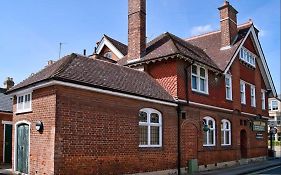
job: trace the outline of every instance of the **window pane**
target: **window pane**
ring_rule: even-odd
[[[230,129],[229,124],[228,122],[225,122],[225,129]]]
[[[142,111],[139,113],[139,122],[147,122],[147,113]]]
[[[230,88],[228,86],[226,89],[226,98],[229,99],[230,99]]]
[[[213,121],[211,120],[209,120],[208,123],[209,128],[213,128]]]
[[[159,145],[160,143],[160,130],[159,132],[160,127],[158,126],[151,126],[150,128],[151,132],[150,130],[150,136],[151,134],[150,139],[151,145]]]
[[[192,76],[192,89],[197,89],[197,77],[196,76]]]
[[[276,101],[272,101],[272,105],[271,103],[272,107],[272,110],[278,110],[278,102]]]
[[[205,69],[201,68],[200,69],[200,75],[201,77],[205,77]]]
[[[151,123],[159,123],[159,115],[155,113],[151,113],[150,120]]]
[[[224,144],[230,144],[229,139],[231,138],[229,137],[230,131],[225,131],[225,135],[226,139],[225,141],[226,143]]]
[[[230,79],[228,78],[225,79],[226,83],[226,86],[230,86]]]
[[[192,66],[192,73],[197,75],[197,66],[193,65]]]
[[[139,145],[148,145],[148,126],[139,126]]]
[[[214,144],[214,130],[209,130],[209,144]]]
[[[205,81],[207,80],[200,78],[200,91],[201,91],[205,92],[206,90],[205,85],[206,85]]]

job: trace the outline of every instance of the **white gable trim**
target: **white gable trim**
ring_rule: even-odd
[[[251,33],[252,35],[254,40],[254,44],[256,45],[259,55],[260,56],[262,65],[265,71],[265,76],[262,70],[261,72],[263,77],[264,78],[268,79],[269,85],[272,91],[273,95],[273,96],[277,96],[276,90],[268,67],[266,61],[264,54],[262,50],[262,48],[258,39],[255,31],[254,26],[251,26],[250,30],[249,30],[244,39],[236,51],[229,64],[226,69],[225,68],[224,75],[225,73],[226,75],[229,70],[235,59],[239,53],[245,42]],[[256,63],[257,65],[257,60]]]
[[[120,59],[125,56],[110,42],[105,36],[104,36],[101,41],[98,45],[97,50],[97,54],[101,54],[100,53],[104,47],[105,46],[106,46]]]

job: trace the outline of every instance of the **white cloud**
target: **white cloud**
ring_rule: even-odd
[[[209,24],[201,26],[196,26],[192,28],[190,32],[192,36],[193,35],[197,35],[209,32],[213,30],[212,26]]]

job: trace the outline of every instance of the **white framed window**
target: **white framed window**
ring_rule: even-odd
[[[192,79],[191,77],[192,90],[194,91],[203,93],[208,94],[208,70],[200,66],[196,65],[192,65]]]
[[[251,85],[251,105],[252,107],[256,107],[256,99],[255,90],[255,86],[253,85]]]
[[[278,101],[276,100],[272,100],[269,105],[269,110],[276,111],[278,111]]]
[[[240,59],[247,63],[248,64],[249,64],[254,67],[255,67],[255,63],[256,55],[254,54],[250,51],[244,47],[242,47],[240,51]]]
[[[261,90],[261,98],[262,106],[262,110],[265,110],[266,108],[266,103],[265,94],[265,90]]]
[[[244,81],[240,81],[240,92],[241,102],[242,104],[246,104],[246,97],[245,86],[246,86]]]
[[[17,113],[28,112],[32,111],[32,93],[25,93],[27,94],[22,94],[17,96]]]
[[[231,145],[231,125],[230,121],[229,121],[225,119],[224,118],[221,122],[221,145],[223,146],[227,145]]]
[[[207,125],[208,125],[209,130],[206,132],[204,132],[204,136],[203,137],[204,139],[203,146],[215,146],[215,128],[216,128],[215,124],[215,120],[213,118],[209,117],[204,117],[203,119],[203,123]]]
[[[225,81],[226,95],[226,99],[228,100],[232,100],[232,79],[231,75],[227,74],[226,76],[225,74]]]
[[[160,112],[154,109],[148,108],[143,108],[145,109],[141,109],[139,113],[139,147],[161,147],[162,145],[162,116]]]

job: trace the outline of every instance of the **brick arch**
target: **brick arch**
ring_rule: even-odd
[[[186,166],[188,161],[189,160],[198,158],[198,124],[191,121],[187,121],[187,120],[183,122],[181,126],[181,162],[182,166]]]

